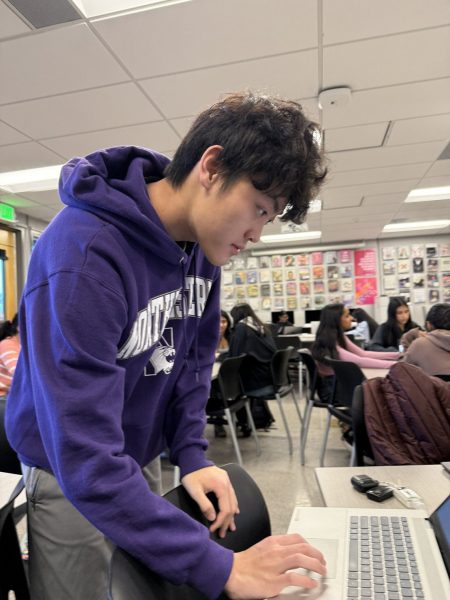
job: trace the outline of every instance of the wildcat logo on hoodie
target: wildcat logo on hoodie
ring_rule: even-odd
[[[118,360],[128,359],[147,351],[159,341],[160,343],[152,355],[150,361],[155,360],[155,368],[166,373],[170,372],[169,366],[174,363],[176,351],[172,344],[168,344],[163,338],[169,319],[181,319],[189,317],[200,318],[203,313],[213,281],[200,277],[188,276],[185,281],[185,288],[182,295],[180,289],[160,295],[149,300],[146,307],[139,312],[132,328],[129,338],[119,350],[117,356]]]

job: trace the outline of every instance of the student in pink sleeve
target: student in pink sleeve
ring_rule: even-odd
[[[324,402],[329,401],[333,376],[333,370],[322,362],[325,356],[340,360],[353,362],[361,367],[378,368],[389,368],[400,356],[400,352],[385,352],[381,355],[377,352],[363,350],[348,339],[343,333],[351,328],[352,320],[349,309],[341,303],[326,305],[321,312],[321,317],[315,340],[311,348],[311,353],[317,363],[320,377],[319,384],[319,395]]]
[[[20,345],[18,325],[18,316],[16,314],[11,321],[7,320],[0,325],[0,398],[7,395],[11,386],[12,380],[16,367],[20,350]]]

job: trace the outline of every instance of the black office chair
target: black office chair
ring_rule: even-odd
[[[169,582],[151,571],[123,550],[117,548],[114,552],[111,559],[109,577],[109,589],[108,600],[205,600],[204,596],[187,585],[177,586]],[[240,512],[235,518],[237,528],[235,532],[228,532],[224,539],[219,538],[216,533],[211,534],[211,538],[219,544],[236,552],[244,550],[255,544],[271,534],[270,519],[264,499],[256,483],[242,468],[235,464],[230,464],[223,467],[228,473],[237,496]],[[197,505],[188,494],[183,486],[178,486],[163,496],[171,503],[183,510],[193,518],[208,526],[209,524],[204,518]],[[225,600],[226,596],[223,594],[219,597]]]
[[[5,416],[6,402],[5,398],[0,398],[0,471],[15,474],[21,474],[21,469],[19,460],[15,451],[11,447],[6,436],[5,427]]]
[[[333,369],[335,375],[334,386],[331,403],[327,406],[328,412],[328,416],[322,444],[320,460],[320,465],[324,467],[324,459],[332,415],[340,421],[352,427],[352,417],[351,410],[354,391],[357,385],[359,385],[366,379],[360,367],[353,362],[334,359],[325,356],[324,363]],[[350,465],[352,466],[355,460],[353,447]]]
[[[0,509],[0,600],[8,600],[10,590],[15,593],[15,600],[29,600],[30,597],[27,578],[22,560],[21,553],[14,520],[14,502],[17,497],[24,488],[23,480],[20,479],[7,504]]]
[[[250,392],[246,392],[249,397],[262,399],[267,401],[276,400],[278,404],[280,412],[287,435],[289,447],[289,453],[293,454],[293,444],[288,424],[281,400],[289,394],[292,396],[297,413],[301,424],[304,424],[293,385],[290,380],[288,370],[289,361],[292,355],[293,348],[290,346],[284,349],[278,350],[274,353],[271,362],[272,385],[270,391],[266,393],[258,393],[258,389]],[[251,364],[255,359],[250,356],[245,359],[244,368],[251,368]]]
[[[219,417],[225,417],[227,421],[238,463],[242,466],[242,458],[237,438],[236,429],[236,412],[241,409],[245,408],[249,425],[254,437],[258,456],[261,451],[256,429],[250,408],[250,402],[249,397],[245,396],[240,376],[240,370],[242,366],[245,355],[235,357],[225,358],[220,367],[217,378],[219,389],[219,396],[207,404],[206,411],[207,417],[212,417],[212,422]]]
[[[289,367],[295,376],[298,377],[300,398],[302,397],[303,381],[302,382],[303,372],[301,360],[299,356],[299,352],[302,346],[299,336],[295,335],[280,335],[274,339],[277,349],[284,349],[290,347],[294,348],[289,362]]]
[[[374,465],[374,458],[365,423],[364,412],[364,400],[363,385],[357,385],[354,391],[351,409],[353,434],[354,460],[353,466],[363,466],[367,464]]]
[[[313,408],[317,408],[328,409],[328,403],[320,400],[317,390],[318,378],[318,372],[316,362],[308,351],[302,351],[299,355],[302,362],[305,365],[307,377],[306,396],[307,402],[306,404],[301,437],[301,450],[300,454],[301,460],[301,464],[305,465],[305,451],[308,433]]]

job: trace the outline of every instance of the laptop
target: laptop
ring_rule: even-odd
[[[364,509],[296,507],[288,529],[288,533],[299,533],[324,554],[327,562],[327,577],[323,579],[317,574],[310,575],[321,582],[313,591],[295,587],[286,587],[278,597],[281,600],[319,599],[324,600],[450,600],[450,495],[429,517],[424,510],[396,509]]]

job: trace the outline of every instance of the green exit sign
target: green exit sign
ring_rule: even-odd
[[[0,204],[0,219],[8,221],[15,221],[15,212],[14,208],[8,205],[1,203]]]

